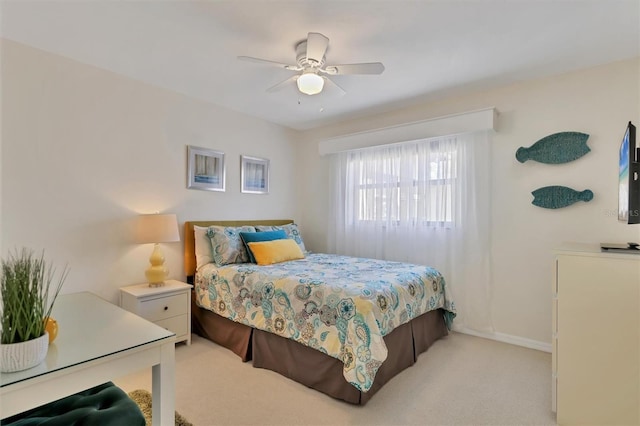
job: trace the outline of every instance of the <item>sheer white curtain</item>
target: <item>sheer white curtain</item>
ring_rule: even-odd
[[[490,175],[489,171],[490,147],[487,131],[343,152],[332,155],[332,193],[330,209],[328,247],[337,254],[401,261],[432,266],[442,273],[453,295],[459,313],[453,327],[489,332],[493,331],[490,302]]]

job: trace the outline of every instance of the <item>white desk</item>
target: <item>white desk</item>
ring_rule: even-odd
[[[59,295],[51,315],[59,323],[59,332],[55,341],[50,345],[45,361],[36,367],[18,372],[0,374],[0,418],[4,418],[56,400],[142,369],[152,367],[153,425],[173,425],[175,408],[175,335],[168,331],[136,315],[126,311],[88,292]]]

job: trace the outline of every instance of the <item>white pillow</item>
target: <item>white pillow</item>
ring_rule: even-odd
[[[195,248],[196,266],[196,270],[198,270],[203,266],[210,263],[214,263],[211,240],[207,235],[208,227],[200,227],[194,225]]]

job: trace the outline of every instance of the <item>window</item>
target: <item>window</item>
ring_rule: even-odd
[[[480,330],[492,330],[490,305],[491,252],[490,239],[491,232],[490,209],[491,204],[490,135],[486,131],[462,133],[417,141],[335,153],[331,159],[332,195],[329,200],[329,217],[327,239],[329,252],[346,255],[406,262],[434,267],[442,273],[459,309],[456,322],[459,326]]]
[[[455,145],[439,140],[420,142],[371,150],[351,152],[347,160],[347,181],[353,183],[353,195],[354,207],[352,220],[363,221],[382,221],[388,223],[410,223],[415,225],[440,226],[451,223],[452,219],[453,200],[452,187],[457,175]]]

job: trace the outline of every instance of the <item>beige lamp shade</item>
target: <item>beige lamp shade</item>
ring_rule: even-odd
[[[163,285],[169,271],[164,265],[164,256],[160,248],[159,243],[175,242],[180,241],[176,214],[152,214],[150,215],[140,215],[136,220],[134,231],[134,238],[136,242],[141,244],[154,243],[154,249],[149,259],[151,266],[145,271],[145,275],[150,286],[159,286]]]
[[[135,242],[140,244],[153,243],[157,243],[176,242],[180,241],[176,214],[149,214],[138,216],[135,224],[134,235]]]

